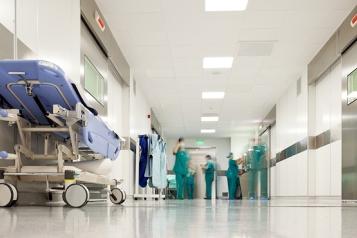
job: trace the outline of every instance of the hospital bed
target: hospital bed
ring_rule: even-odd
[[[90,194],[86,184],[97,184],[106,186],[111,202],[118,204],[125,202],[126,194],[117,186],[123,181],[110,178],[102,174],[96,174],[95,172],[81,169],[77,165],[84,161],[96,161],[104,159],[115,160],[119,154],[121,142],[121,138],[102,121],[95,109],[88,106],[81,96],[75,84],[69,80],[58,66],[47,61],[31,60],[8,60],[0,62],[0,100],[4,106],[0,110],[0,120],[7,122],[9,126],[15,127],[19,138],[19,143],[14,146],[15,153],[9,153],[0,149],[0,159],[7,159],[14,160],[14,165],[0,169],[0,207],[13,206],[17,202],[18,192],[16,186],[17,181],[38,182],[46,182],[46,193],[58,192],[58,187],[55,189],[51,188],[51,184],[61,184],[63,201],[71,207],[83,207],[90,199]],[[43,144],[36,146],[41,148],[41,152],[33,148],[34,136],[43,136]],[[25,160],[40,161],[40,165],[26,165]]]

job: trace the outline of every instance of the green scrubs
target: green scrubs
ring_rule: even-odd
[[[187,176],[188,170],[188,163],[189,157],[186,151],[183,150],[179,150],[176,154],[175,164],[173,169],[175,173],[176,177],[176,185],[177,195],[177,199],[184,199],[184,189],[185,177]]]
[[[261,194],[260,194],[262,199],[267,199],[268,197],[267,172],[266,157],[265,159],[266,153],[266,149],[264,145],[255,145],[257,146],[253,146],[253,150],[250,154],[250,169],[248,175],[248,195],[250,199],[255,199],[257,198],[256,189],[257,191],[257,186],[258,172],[260,175],[260,186]]]
[[[187,193],[188,199],[193,199],[194,195],[194,181],[195,171],[191,169],[188,169],[188,173],[186,179],[186,183]]]
[[[232,159],[229,159],[229,165],[228,169],[226,173],[228,185],[229,198],[230,200],[234,200],[236,196],[237,184],[239,178],[238,174],[239,172],[238,167],[236,163],[237,162]]]
[[[207,199],[211,199],[212,197],[212,184],[214,179],[214,175],[215,167],[214,162],[212,160],[208,160],[207,163],[205,170],[205,174],[206,190],[206,197]]]

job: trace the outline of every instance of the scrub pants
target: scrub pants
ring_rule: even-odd
[[[228,187],[229,197],[230,200],[234,200],[236,196],[237,182],[237,177],[235,176],[227,176]]]
[[[176,173],[176,185],[177,195],[177,199],[182,199],[180,200],[184,199],[184,189],[185,179],[186,175],[184,174],[180,174]]]
[[[249,171],[248,176],[248,195],[250,199],[256,199],[256,182],[257,170],[255,169],[253,169]]]
[[[206,188],[206,197],[207,199],[211,199],[212,197],[212,184],[214,179],[214,175],[213,173],[211,174],[209,173],[208,175],[207,172],[205,176]]]
[[[240,178],[241,177],[237,176],[236,183],[237,187],[236,188],[236,198],[240,200],[242,200],[243,195],[242,194],[242,188],[240,182]]]
[[[261,198],[266,199],[268,199],[268,183],[267,168],[262,168],[260,171],[261,187]]]
[[[189,182],[188,184],[187,182],[187,193],[188,199],[193,199],[194,191],[194,184],[193,182]]]
[[[268,197],[267,170],[266,168],[261,168],[263,169],[254,169],[249,172],[248,177],[249,180],[248,185],[248,190],[249,198],[254,199],[258,198],[257,197],[256,191],[257,183],[258,172],[260,172],[260,180],[261,194],[261,198],[267,199]]]

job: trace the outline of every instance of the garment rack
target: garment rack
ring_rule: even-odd
[[[165,189],[161,189],[151,188],[147,186],[145,188],[141,188],[139,184],[139,173],[140,153],[140,140],[138,135],[136,143],[135,162],[135,178],[134,193],[133,198],[134,196],[134,200],[142,199],[147,200],[145,199],[149,198],[157,200],[161,199],[165,200],[165,194],[163,194],[164,190]],[[155,193],[155,190],[158,190],[158,193]]]

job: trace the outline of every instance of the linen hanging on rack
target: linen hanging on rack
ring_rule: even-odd
[[[147,138],[147,147],[145,143],[140,143],[140,150],[141,154],[140,153],[139,172],[139,185],[142,187],[146,187],[148,183],[150,187],[161,189],[166,188],[167,184],[167,180],[166,176],[167,172],[166,167],[166,142],[157,134],[146,136],[140,136],[140,142],[142,137]]]
[[[139,185],[142,187],[146,187],[147,185],[148,176],[147,178],[145,175],[147,164],[149,148],[149,137],[146,135],[140,135],[139,138],[140,152],[139,150],[140,155],[139,168]]]
[[[153,187],[163,189],[161,188],[166,188],[167,184],[166,171],[166,144],[162,138],[161,138],[157,135],[152,135],[151,139],[152,139],[152,170],[152,176],[151,178]]]
[[[160,179],[161,185],[160,183],[160,188],[166,188],[167,186],[167,165],[166,148],[166,142],[163,140],[161,140],[160,147],[161,152],[160,157]]]

